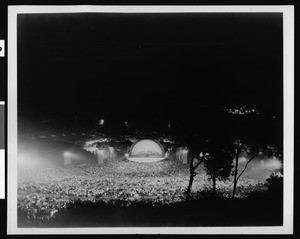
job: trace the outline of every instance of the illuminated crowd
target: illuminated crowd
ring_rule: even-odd
[[[24,212],[29,220],[48,219],[55,216],[58,212],[69,204],[78,200],[85,201],[113,203],[117,201],[123,205],[128,206],[134,202],[149,202],[153,204],[158,203],[167,204],[185,200],[185,192],[188,185],[189,177],[189,166],[181,164],[170,159],[165,160],[153,163],[140,163],[129,161],[125,159],[123,160],[108,162],[102,165],[80,165],[63,168],[47,168],[45,169],[20,171],[18,174],[18,209]],[[245,180],[241,179],[236,197],[244,197],[256,190],[264,188],[262,183],[260,183],[255,179],[249,179]],[[203,169],[199,168],[198,174],[194,181],[192,193],[196,196],[200,192],[209,191],[211,188],[211,183],[208,179]],[[217,182],[218,193],[229,198],[232,188],[232,181]]]

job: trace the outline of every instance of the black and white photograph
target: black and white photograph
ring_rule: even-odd
[[[8,231],[29,230],[49,230],[72,230],[78,228],[100,232],[135,229],[152,230],[162,233],[168,228],[178,233],[214,233],[218,230],[223,233],[261,232],[268,229],[273,233],[289,233],[292,227],[293,147],[291,134],[293,127],[293,37],[293,7],[184,7],[142,6],[104,7],[82,6],[55,7],[9,6],[8,46],[11,56],[8,60],[8,126],[8,174],[8,215],[9,219]]]

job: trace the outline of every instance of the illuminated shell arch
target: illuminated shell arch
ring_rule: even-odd
[[[136,142],[131,146],[127,159],[138,162],[152,162],[159,161],[164,159],[165,152],[163,147],[162,146],[158,141],[149,139],[144,139]]]

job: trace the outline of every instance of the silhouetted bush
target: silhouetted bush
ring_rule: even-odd
[[[283,194],[283,176],[281,174],[271,173],[271,174],[267,180],[266,178],[266,184],[268,188],[268,192],[270,192],[272,194]]]

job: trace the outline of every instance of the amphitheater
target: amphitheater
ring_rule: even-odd
[[[144,139],[142,140],[136,141],[131,147],[129,151],[127,159],[132,161],[139,162],[152,162],[159,161],[165,159],[165,153],[164,149],[161,144],[157,141],[148,139]]]

